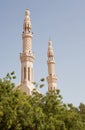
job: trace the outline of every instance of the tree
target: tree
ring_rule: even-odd
[[[15,78],[14,73],[14,72],[10,73],[10,74],[8,73],[5,78],[1,79],[0,80],[0,129],[3,130],[16,130],[21,129],[21,125],[18,119],[19,115],[19,111],[24,104],[24,100],[25,101],[27,96],[23,94],[18,90],[14,90],[15,85],[14,84],[13,82],[12,84],[12,79],[14,79]]]
[[[81,116],[80,116],[78,108],[74,107],[73,104],[67,104],[67,109],[65,113],[64,119],[65,125],[67,129],[68,130],[84,130],[85,128],[84,124],[83,124]]]
[[[85,106],[82,102],[79,107],[79,108],[74,107],[73,104],[67,104],[63,103],[62,98],[62,97],[59,90],[55,91],[50,91],[48,92],[44,95],[36,91],[36,90],[37,89],[33,90],[33,94],[31,96],[27,96],[26,94],[21,92],[19,88],[15,89],[14,90],[15,84],[11,82],[14,77],[15,79],[14,72],[11,73],[8,73],[5,78],[1,79],[0,80],[0,129],[3,130],[84,130],[85,128]],[[38,87],[38,85],[42,88],[45,85],[42,83],[44,80],[43,78],[40,83],[40,84],[37,84]],[[35,85],[36,87],[36,82]]]

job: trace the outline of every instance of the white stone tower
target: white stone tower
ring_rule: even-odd
[[[33,69],[34,55],[32,51],[32,36],[33,38],[31,30],[32,26],[31,25],[30,14],[29,10],[26,10],[25,13],[25,15],[23,27],[22,39],[23,41],[23,49],[21,55],[20,53],[21,67],[21,80],[22,90],[24,93],[25,91],[27,95],[30,95],[34,87],[33,84]]]
[[[48,46],[48,58],[47,62],[48,66],[48,74],[47,78],[48,86],[48,91],[52,90],[56,90],[57,88],[57,77],[55,73],[55,64],[54,53],[52,45],[52,41],[50,40],[49,39]]]

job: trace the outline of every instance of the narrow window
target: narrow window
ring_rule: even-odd
[[[28,79],[30,82],[30,68],[28,66]]]
[[[52,86],[51,89],[52,91]]]
[[[26,68],[24,66],[24,79],[26,79]]]

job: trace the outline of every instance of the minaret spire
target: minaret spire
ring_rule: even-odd
[[[20,53],[21,67],[21,77],[22,91],[27,93],[27,95],[30,95],[32,90],[33,90],[33,69],[34,55],[32,51],[32,36],[33,38],[31,30],[32,29],[30,17],[30,12],[31,11],[27,10],[26,9],[25,14],[23,28],[22,38],[23,42],[23,47],[21,55]]]
[[[48,86],[48,91],[52,90],[56,90],[57,89],[57,85],[56,80],[57,82],[57,77],[55,71],[55,64],[54,53],[52,45],[52,41],[50,40],[49,39],[48,46],[48,54],[47,52],[48,58],[47,62],[48,66],[48,74],[47,78]]]
[[[31,30],[32,29],[30,17],[30,12],[31,11],[27,10],[25,11],[25,15],[23,27],[23,32],[22,36],[23,42],[23,52],[32,53],[32,36],[33,38]]]
[[[24,24],[23,27],[24,33],[26,33],[30,32],[32,27],[31,26],[30,13],[31,12],[27,9],[25,12]]]

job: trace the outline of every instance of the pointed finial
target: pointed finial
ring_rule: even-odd
[[[25,15],[26,16],[30,16],[30,11],[27,9],[26,8]]]
[[[48,46],[49,44],[49,47],[52,47],[52,42],[49,38]]]
[[[52,41],[50,39],[48,42],[48,57],[54,56],[54,53],[52,45]]]
[[[31,24],[30,15],[30,11],[27,9],[26,8],[25,15],[23,28],[25,33],[30,33],[32,27]]]

